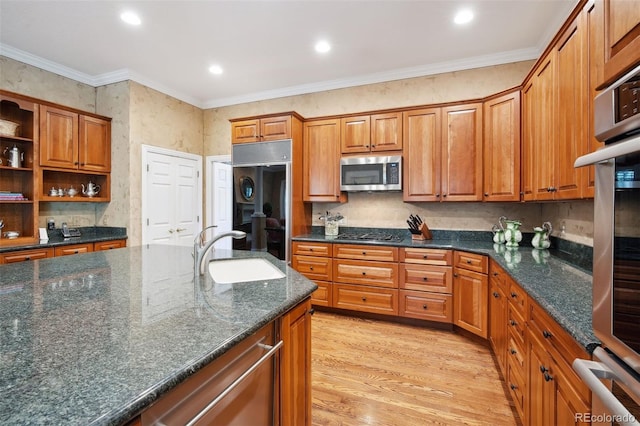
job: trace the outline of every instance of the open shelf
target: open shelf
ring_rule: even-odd
[[[42,169],[41,186],[41,191],[38,197],[39,201],[54,202],[110,202],[110,174],[106,173],[84,173],[64,171],[55,169]],[[101,187],[97,197],[87,197],[82,194],[82,184],[86,185],[90,181]],[[52,188],[67,190],[73,186],[78,192],[73,198],[67,195],[61,196],[50,196],[49,193]]]

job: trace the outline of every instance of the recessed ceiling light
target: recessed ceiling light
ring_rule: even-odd
[[[326,40],[322,40],[317,42],[315,46],[315,50],[319,53],[325,53],[331,50],[331,46]]]
[[[455,23],[460,25],[468,23],[472,20],[474,16],[472,11],[468,9],[465,9],[458,11],[454,18]]]
[[[217,65],[213,65],[209,67],[209,72],[216,75],[219,75],[223,73],[223,70],[221,66]]]
[[[130,11],[124,11],[120,16],[121,20],[128,24],[137,26],[141,24],[141,20],[139,16],[134,12]]]

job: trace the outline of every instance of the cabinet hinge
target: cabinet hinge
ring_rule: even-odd
[[[147,226],[149,226],[149,218],[146,219]]]

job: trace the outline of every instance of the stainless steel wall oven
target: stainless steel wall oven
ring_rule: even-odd
[[[593,391],[593,413],[594,423],[605,424],[640,425],[640,405],[640,65],[596,97],[594,111],[596,137],[605,143],[604,147],[577,160],[576,167],[596,164],[596,182],[594,208],[593,325],[594,332],[603,344],[594,351],[594,361],[575,360],[574,368]]]

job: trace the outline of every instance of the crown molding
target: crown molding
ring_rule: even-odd
[[[315,83],[294,86],[223,98],[211,99],[204,102],[186,94],[169,88],[138,73],[133,70],[123,69],[94,76],[89,75],[4,44],[0,43],[0,54],[7,57],[91,86],[97,87],[120,82],[130,80],[202,109],[207,109],[318,92],[385,82],[478,68],[528,60],[534,60],[538,58],[541,52],[539,47],[515,50],[496,54],[480,56],[422,66],[406,68],[342,79],[331,80]]]

